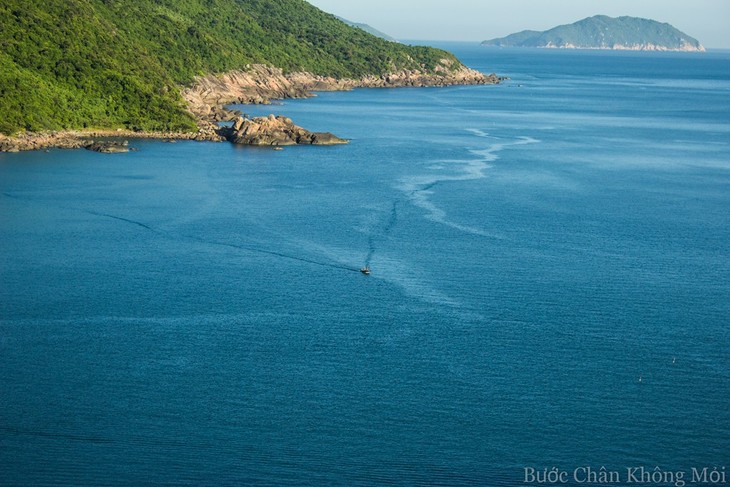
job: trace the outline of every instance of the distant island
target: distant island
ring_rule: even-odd
[[[485,41],[481,44],[486,46],[509,47],[557,48],[566,49],[598,49],[652,51],[694,51],[701,52],[706,50],[698,40],[684,33],[667,23],[661,23],[653,20],[626,16],[615,18],[602,15],[596,15],[568,25],[562,25],[543,32],[527,30],[504,37]]]
[[[338,16],[335,16],[340,20],[346,24],[352,27],[358,28],[368,33],[385,40],[393,42],[398,42],[396,39],[369,25],[364,23],[360,23],[354,22]]]

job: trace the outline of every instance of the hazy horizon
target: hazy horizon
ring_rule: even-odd
[[[707,48],[730,48],[730,0],[698,0],[690,3],[671,0],[596,0],[589,2],[582,0],[554,0],[550,2],[539,0],[513,0],[509,2],[493,2],[481,0],[451,0],[446,10],[441,0],[372,0],[365,2],[350,0],[307,0],[312,4],[325,11],[346,18],[351,21],[365,23],[397,39],[417,40],[480,41],[504,36],[524,30],[546,30],[559,25],[569,24],[587,17],[600,14],[616,17],[625,15],[646,18],[670,24],[687,34],[696,38]]]

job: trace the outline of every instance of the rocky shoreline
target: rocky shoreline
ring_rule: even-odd
[[[141,139],[186,140],[192,140],[220,142],[227,139],[219,133],[219,129],[212,124],[205,124],[196,132],[137,132],[130,130],[64,130],[48,132],[27,132],[11,137],[0,134],[0,152],[14,152],[49,149],[86,149],[104,152],[103,150],[98,150],[100,140]]]
[[[264,65],[248,65],[245,70],[234,71],[221,75],[211,75],[196,78],[193,85],[183,90],[182,94],[190,109],[199,119],[212,121],[231,120],[231,115],[224,109],[225,105],[237,103],[244,104],[268,104],[273,100],[304,98],[314,96],[313,92],[322,91],[347,91],[357,88],[435,87],[459,85],[478,85],[499,84],[503,79],[494,74],[487,75],[464,66],[453,67],[453,62],[445,58],[433,74],[418,70],[407,70],[376,76],[367,76],[357,79],[328,77],[305,72],[284,73],[281,69]]]
[[[601,46],[589,46],[577,45],[569,43],[561,44],[555,44],[551,43],[537,48],[542,49],[566,49],[589,50],[595,50],[634,51],[676,52],[706,52],[704,46],[695,47],[688,44],[678,48],[674,48],[650,43],[636,44],[617,44]]]
[[[299,127],[284,117],[270,117],[266,119],[238,119],[238,113],[227,110],[225,106],[231,104],[268,104],[273,100],[311,97],[315,91],[345,91],[357,88],[435,87],[458,85],[475,85],[498,84],[504,79],[493,75],[486,75],[463,66],[453,67],[453,61],[444,59],[433,74],[417,70],[396,72],[379,76],[367,76],[357,79],[327,77],[304,72],[284,73],[281,69],[264,65],[250,65],[244,70],[196,78],[192,86],[181,89],[190,111],[198,120],[199,130],[195,132],[142,132],[119,129],[115,130],[76,130],[30,133],[22,133],[11,137],[0,134],[0,152],[14,152],[55,148],[96,150],[100,149],[99,139],[142,139],[218,141],[230,140],[235,143],[254,145],[284,145],[301,144],[330,145],[348,142],[329,133],[313,133]],[[217,126],[216,121],[235,121],[239,125],[237,130]],[[248,136],[239,132],[245,126]],[[111,147],[110,152],[121,152]]]

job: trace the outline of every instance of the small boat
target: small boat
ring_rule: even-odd
[[[274,147],[274,150],[277,151],[282,151],[283,149],[282,147],[278,146]]]
[[[370,268],[367,266],[366,266],[360,269],[361,274],[362,272],[365,275],[370,275]]]

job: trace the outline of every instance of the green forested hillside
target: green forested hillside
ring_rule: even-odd
[[[177,87],[192,81],[193,76],[241,68],[249,63],[263,63],[281,67],[288,71],[301,70],[342,77],[356,77],[406,68],[433,68],[440,58],[454,58],[450,54],[431,48],[405,46],[380,39],[352,27],[300,0],[0,0],[0,132],[92,127],[123,127],[150,130],[192,130],[196,124],[185,108]]]

